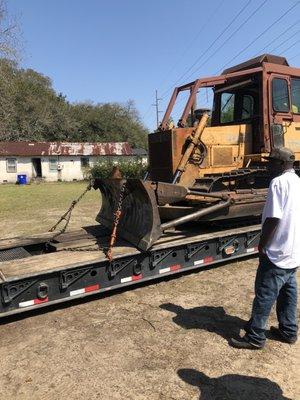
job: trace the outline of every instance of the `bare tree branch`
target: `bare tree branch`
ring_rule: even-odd
[[[9,16],[7,8],[6,0],[0,0],[0,57],[12,59],[17,59],[20,54],[20,33],[19,24],[17,21],[15,16]]]

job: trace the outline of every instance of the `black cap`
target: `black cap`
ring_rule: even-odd
[[[262,157],[263,159],[270,160],[279,160],[285,162],[294,162],[295,160],[295,156],[293,151],[287,148],[283,147],[279,148],[276,148],[272,149],[271,153],[266,157]]]

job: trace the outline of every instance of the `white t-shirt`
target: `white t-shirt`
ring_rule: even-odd
[[[271,262],[280,268],[287,269],[295,268],[300,266],[300,179],[296,174],[294,169],[289,169],[279,176],[273,179],[270,184],[262,216],[262,224],[268,218],[277,218],[280,220],[274,235],[273,239],[266,248],[266,253]]]

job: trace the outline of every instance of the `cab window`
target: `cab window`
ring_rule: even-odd
[[[234,110],[235,98],[235,94],[229,93],[222,93],[221,98],[221,109],[220,122],[222,123],[226,123],[233,122],[234,120]]]
[[[295,113],[299,114],[300,112],[300,79],[292,79],[291,82],[291,92],[292,108],[292,112]]]
[[[244,95],[242,99],[242,120],[246,120],[252,118],[252,117],[254,113],[254,100],[252,96],[250,95]]]
[[[288,112],[290,111],[289,98],[288,88],[288,84],[287,80],[278,78],[274,78],[272,81],[272,94],[273,110],[279,112]]]

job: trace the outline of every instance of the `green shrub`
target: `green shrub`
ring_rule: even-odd
[[[141,161],[119,161],[114,163],[110,161],[101,161],[94,165],[90,170],[90,176],[93,178],[100,178],[102,179],[109,178],[112,172],[114,166],[118,166],[120,171],[123,178],[132,178],[143,179],[148,167],[147,165],[143,165]]]

